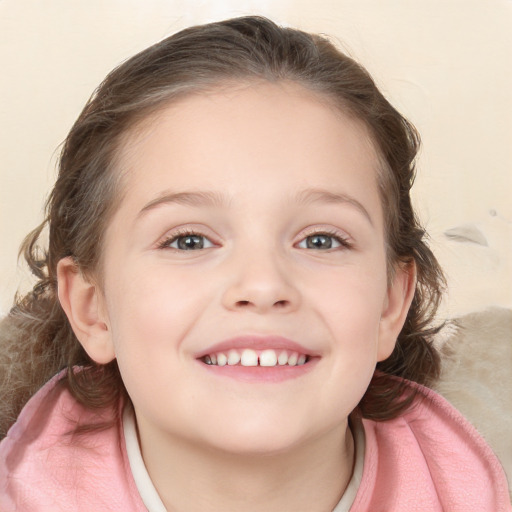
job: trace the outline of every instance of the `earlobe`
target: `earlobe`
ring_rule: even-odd
[[[97,286],[89,281],[80,271],[71,257],[60,259],[57,268],[58,294],[60,303],[66,314],[73,330],[80,343],[91,358],[99,364],[107,364],[115,358],[115,353],[105,314],[100,306],[100,292]]]
[[[399,265],[396,267],[392,281],[389,285],[379,327],[379,336],[378,361],[382,361],[389,357],[393,351],[399,334],[404,324],[416,290],[416,266],[414,261],[407,265]]]

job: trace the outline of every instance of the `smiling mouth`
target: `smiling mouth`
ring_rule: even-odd
[[[231,349],[228,351],[223,351],[207,354],[199,359],[206,365],[217,366],[271,367],[282,366],[302,366],[308,363],[310,356],[294,351],[282,349],[273,349],[257,350],[247,348],[243,349]]]

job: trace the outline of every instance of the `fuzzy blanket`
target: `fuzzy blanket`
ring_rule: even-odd
[[[449,322],[437,340],[442,356],[443,364],[441,378],[435,389],[446,398],[469,419],[491,446],[501,461],[512,488],[512,311],[507,309],[494,308],[466,315]]]

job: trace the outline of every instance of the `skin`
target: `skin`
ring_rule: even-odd
[[[414,271],[398,268],[388,284],[383,216],[377,185],[378,159],[364,126],[294,83],[240,85],[186,98],[165,108],[130,137],[119,163],[125,186],[123,199],[107,230],[102,265],[101,286],[77,272],[69,258],[59,262],[59,297],[81,343],[94,360],[105,363],[116,357],[127,389],[133,402],[144,460],[154,484],[168,510],[286,510],[331,511],[350,480],[354,455],[353,442],[347,418],[366,391],[376,364],[390,355],[414,294]],[[301,344],[317,356],[315,364],[300,377],[277,382],[246,382],[211,373],[197,358],[197,354],[217,342],[243,335],[280,335]],[[202,237],[203,249],[179,250],[177,245],[187,231]],[[194,199],[168,200],[171,194],[200,191],[215,195],[215,202]],[[331,248],[307,246],[318,233]]]

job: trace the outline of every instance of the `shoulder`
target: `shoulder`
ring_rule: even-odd
[[[453,512],[472,510],[495,512],[512,510],[506,478],[499,462],[494,454],[472,425],[442,397],[433,391],[410,382],[408,387],[416,391],[416,397],[409,409],[401,416],[392,420],[381,422],[362,419],[366,440],[365,466],[361,486],[352,510],[390,510],[399,511],[414,510],[433,511],[449,510]]]
[[[50,510],[54,511],[105,510],[145,511],[136,491],[127,461],[122,430],[118,414],[111,410],[91,411],[77,402],[62,383],[61,373],[47,383],[27,404],[5,438],[0,444],[0,509],[7,512],[11,510],[36,512]],[[86,433],[76,434],[77,427],[84,427]],[[97,426],[88,431],[85,426]]]

